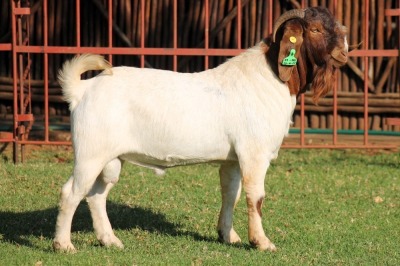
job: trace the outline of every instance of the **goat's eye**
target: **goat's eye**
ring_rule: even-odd
[[[320,32],[318,28],[311,28],[311,32],[315,33]]]

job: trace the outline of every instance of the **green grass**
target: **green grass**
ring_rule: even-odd
[[[32,149],[27,156],[27,162],[16,166],[11,163],[10,155],[4,151],[0,156],[0,265],[321,265],[400,265],[400,153],[348,151],[310,150],[281,150],[280,155],[271,165],[266,180],[266,198],[263,208],[263,223],[267,234],[279,249],[276,253],[259,252],[248,245],[246,208],[243,196],[235,212],[235,227],[244,242],[239,245],[225,245],[217,241],[216,225],[220,206],[220,197],[217,165],[200,165],[170,169],[165,176],[155,176],[152,171],[126,164],[122,172],[120,183],[109,193],[108,212],[117,236],[123,241],[126,249],[104,248],[98,244],[93,231],[87,205],[82,202],[74,218],[72,240],[79,251],[75,254],[54,253],[51,247],[60,189],[72,170],[72,153],[68,148]]]

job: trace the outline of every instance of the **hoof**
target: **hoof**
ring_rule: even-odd
[[[270,240],[266,239],[262,241],[255,241],[257,240],[250,241],[250,244],[256,248],[261,251],[269,251],[273,252],[277,251],[277,249],[276,247]]]
[[[276,246],[272,243],[270,242],[269,244],[265,245],[261,245],[257,247],[259,250],[263,251],[267,251],[276,252],[277,250]]]
[[[76,253],[76,250],[74,246],[71,242],[67,242],[63,243],[59,241],[54,240],[53,243],[53,247],[54,251],[61,252],[72,253]]]
[[[114,246],[123,250],[124,246],[120,240],[114,235],[106,235],[108,236],[104,236],[100,239],[99,240],[102,245],[106,247],[112,247]]]
[[[237,233],[236,233],[234,229],[230,230],[229,234],[225,234],[221,231],[223,230],[218,230],[219,240],[221,242],[231,244],[241,243],[241,239]]]

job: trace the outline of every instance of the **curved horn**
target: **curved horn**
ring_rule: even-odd
[[[305,16],[305,9],[294,9],[288,11],[283,14],[275,21],[273,29],[273,42],[275,42],[275,37],[276,33],[282,24],[286,22],[288,20],[295,18],[304,18]]]

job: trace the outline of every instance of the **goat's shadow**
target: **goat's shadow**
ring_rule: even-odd
[[[31,247],[38,247],[28,239],[31,237],[50,239],[54,238],[54,231],[58,209],[54,207],[49,209],[25,212],[18,213],[16,212],[8,212],[0,211],[0,229],[1,241]],[[167,220],[164,214],[156,213],[152,210],[139,207],[132,207],[111,202],[107,202],[108,215],[114,229],[127,230],[137,228],[146,231],[175,236],[189,236],[196,241],[217,242],[217,238],[212,238],[203,236],[196,232],[192,232],[185,230],[181,230],[181,225]],[[91,217],[86,203],[82,202],[75,213],[72,228],[72,232],[92,232],[93,230]]]

